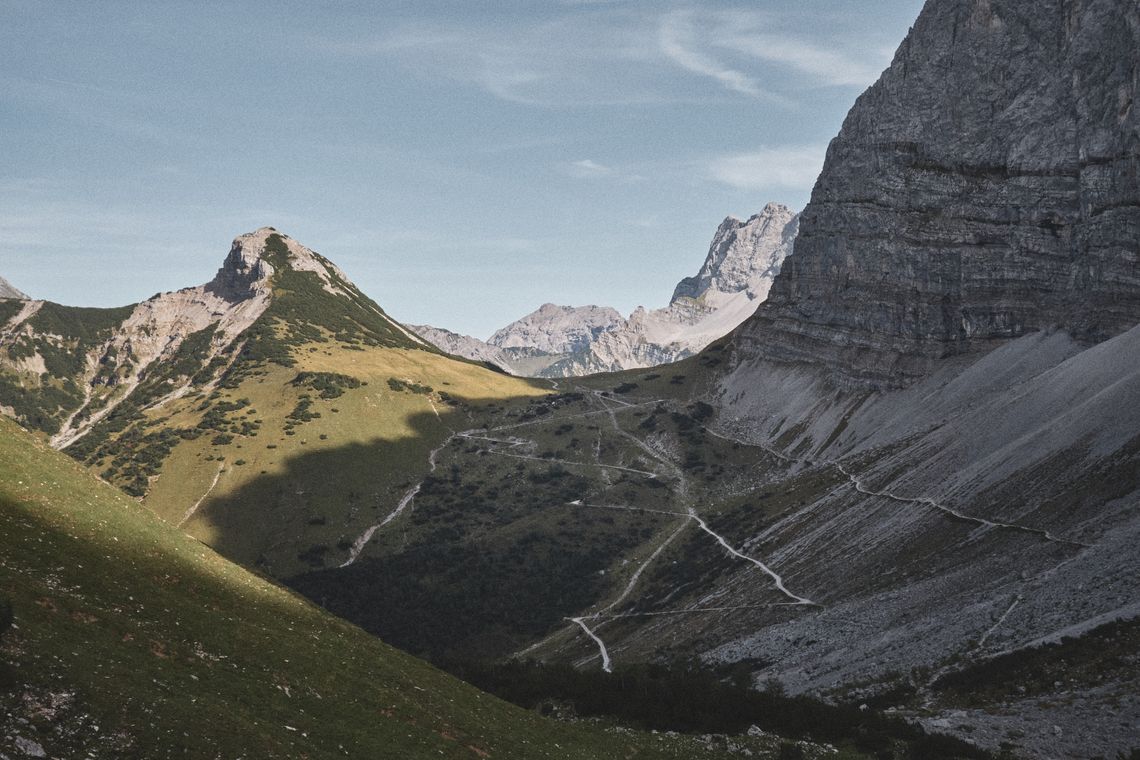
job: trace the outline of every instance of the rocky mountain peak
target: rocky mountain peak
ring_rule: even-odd
[[[770,202],[758,213],[743,221],[731,216],[722,222],[715,233],[703,266],[696,276],[683,279],[676,287],[671,301],[675,302],[682,298],[700,299],[711,291],[717,294],[728,294],[749,291],[752,298],[764,298],[785,257],[791,252],[798,227],[798,215],[783,204]]]
[[[329,260],[272,227],[262,227],[252,232],[240,235],[234,239],[229,253],[214,279],[207,287],[210,292],[234,302],[250,298],[267,289],[274,272],[285,268],[315,273],[322,281],[327,292],[347,296],[348,279],[344,272]]]
[[[624,319],[616,309],[591,305],[576,307],[546,303],[530,314],[495,332],[487,342],[501,348],[531,348],[554,354],[572,353],[584,349],[604,331],[624,323]]]
[[[6,299],[29,300],[28,296],[17,289],[6,280],[0,276],[0,299]]]

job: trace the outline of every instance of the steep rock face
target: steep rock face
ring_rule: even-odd
[[[676,287],[670,302],[675,303],[683,298],[698,299],[711,292],[726,294],[748,291],[754,300],[765,298],[773,280],[780,270],[783,261],[790,251],[798,230],[798,216],[785,205],[769,202],[761,212],[744,221],[731,217],[726,218],[717,229],[704,264],[696,276],[683,279]]]
[[[0,299],[8,299],[27,300],[28,296],[23,293],[10,284],[8,281],[1,277],[0,278]]]
[[[826,163],[803,217],[795,255],[788,259],[765,305],[740,333],[738,343],[746,355],[822,363],[858,380],[896,386],[928,371],[937,358],[994,346],[994,342],[1058,324],[1086,342],[1104,340],[1140,320],[1140,105],[1136,104],[1140,65],[1140,7],[1130,0],[1041,0],[944,0],[928,3],[888,70],[857,102],[828,151]]]

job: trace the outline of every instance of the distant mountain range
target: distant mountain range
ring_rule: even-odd
[[[495,332],[487,341],[426,325],[409,325],[410,329],[448,353],[498,365],[512,374],[555,378],[646,367],[674,362],[695,354],[742,323],[765,298],[785,258],[792,253],[800,217],[781,204],[769,203],[761,212],[743,221],[730,216],[719,225],[699,273],[678,283],[667,307],[651,310],[639,307],[626,319],[613,308],[594,306],[571,307],[548,304]]]

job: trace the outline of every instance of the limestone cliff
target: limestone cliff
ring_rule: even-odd
[[[744,356],[825,364],[848,378],[883,385],[903,385],[929,370],[938,358],[991,347],[998,341],[1056,325],[1091,343],[1122,332],[1140,320],[1140,108],[1136,103],[1140,66],[1140,7],[1132,0],[940,0],[928,3],[882,78],[858,99],[828,150],[826,162],[802,219],[795,255],[787,259],[766,303],[740,331],[736,342]]]

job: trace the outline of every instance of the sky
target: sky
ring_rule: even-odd
[[[921,0],[755,0],[743,3],[597,0],[347,2],[56,2],[0,0],[0,275],[31,296],[74,305],[115,306],[210,280],[238,234],[271,225],[331,259],[394,317],[483,337],[545,303],[609,305],[623,311],[665,305],[678,279],[698,271],[718,223],[730,214],[744,219],[774,200],[802,210],[823,162],[824,151],[855,99],[884,69],[921,8]]]

